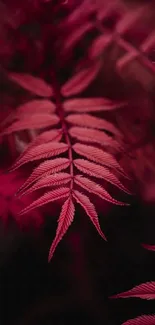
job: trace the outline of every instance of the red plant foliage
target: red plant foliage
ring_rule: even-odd
[[[155,315],[144,315],[139,317],[138,317],[134,319],[129,320],[123,323],[122,325],[154,325],[155,323]]]
[[[53,83],[52,87],[40,79],[27,75],[14,73],[9,75],[10,79],[21,86],[35,94],[45,98],[52,97],[55,99],[55,103],[47,100],[34,100],[16,108],[16,112],[11,116],[11,123],[8,127],[4,128],[3,135],[8,135],[12,133],[25,130],[58,126],[52,130],[42,132],[26,149],[17,160],[11,169],[14,170],[20,167],[26,163],[41,159],[45,159],[32,173],[30,177],[18,192],[18,195],[28,194],[36,190],[46,187],[54,187],[54,189],[49,191],[32,203],[19,214],[22,215],[32,210],[45,204],[59,200],[66,199],[59,218],[56,236],[50,250],[49,257],[50,260],[58,243],[66,232],[74,217],[75,210],[74,205],[74,201],[81,205],[95,226],[100,235],[105,239],[105,237],[100,228],[96,210],[94,204],[90,201],[89,197],[77,189],[79,187],[88,192],[93,193],[102,198],[114,204],[125,204],[113,199],[109,193],[100,185],[92,180],[83,176],[83,174],[109,182],[124,191],[130,193],[114,174],[110,171],[109,167],[117,170],[122,176],[126,177],[125,173],[114,157],[110,153],[106,153],[104,149],[105,145],[115,147],[121,135],[117,128],[109,122],[89,114],[89,104],[91,107],[91,112],[97,112],[100,104],[100,111],[109,108],[114,110],[117,106],[117,103],[112,104],[111,102],[103,98],[94,99],[94,107],[92,101],[85,99],[80,99],[81,103],[84,101],[84,112],[87,106],[87,113],[83,112],[82,107],[80,115],[76,113],[76,108],[79,104],[79,99],[67,100],[63,102],[59,96],[68,97],[79,94],[83,90],[88,87],[99,71],[100,61],[94,63],[94,67],[91,67],[79,72],[63,85],[59,91]],[[47,159],[58,156],[63,153],[66,153],[68,157],[64,158]],[[74,152],[87,159],[74,158]],[[68,167],[68,173],[60,172]],[[114,136],[112,137],[106,134],[106,130]],[[91,143],[88,147],[85,143]],[[105,101],[106,106],[102,105]],[[76,173],[80,170],[81,174]],[[97,109],[95,105],[97,100]]]
[[[137,286],[128,291],[109,297],[111,298],[138,298],[148,300],[154,300],[155,298],[155,282],[146,282],[148,283],[144,283]],[[155,323],[155,315],[143,315],[134,319],[129,320],[122,324],[123,325],[142,325],[140,324],[149,325],[154,325]]]
[[[149,282],[147,283],[141,284],[128,291],[112,296],[111,298],[129,298],[134,297],[144,299],[150,300],[155,299],[155,282]]]
[[[95,205],[93,201],[94,196],[116,205],[127,205],[112,197],[107,188],[107,182],[129,194],[131,193],[119,178],[129,178],[115,155],[123,152],[125,143],[122,130],[125,125],[121,122],[122,128],[105,118],[104,112],[116,115],[117,109],[126,109],[128,101],[108,98],[104,95],[89,95],[89,90],[101,74],[104,63],[104,53],[114,45],[116,50],[115,70],[120,74],[136,61],[149,72],[143,79],[139,70],[136,77],[142,80],[143,86],[152,88],[155,70],[152,53],[155,44],[154,23],[154,18],[148,2],[137,9],[127,9],[122,1],[101,1],[85,0],[73,1],[53,0],[13,1],[0,1],[0,17],[2,22],[0,32],[0,49],[1,67],[8,84],[13,87],[19,96],[13,105],[7,104],[7,113],[2,111],[0,118],[1,124],[1,143],[7,139],[9,147],[13,147],[12,143],[16,143],[22,152],[9,170],[18,174],[9,174],[0,176],[2,183],[12,184],[12,175],[19,175],[16,170],[26,164],[41,161],[34,169],[26,181],[21,185],[22,175],[17,188],[10,186],[10,192],[6,194],[4,188],[0,186],[0,195],[2,203],[1,217],[6,220],[9,213],[20,223],[23,219],[23,215],[30,214],[32,210],[48,203],[57,201],[62,205],[55,237],[52,243],[49,253],[50,261],[58,244],[66,233],[74,218],[77,203],[81,205],[102,238],[107,239],[101,230]],[[121,298],[138,297],[142,299],[154,299],[154,282],[149,282],[138,286],[124,293],[116,295],[110,298]],[[155,324],[155,315],[144,315],[128,321],[123,325],[151,325]],[[24,196],[45,188],[50,188],[46,193],[27,201]],[[40,214],[33,211],[32,219],[40,220]],[[154,250],[154,246],[143,244],[144,249]],[[22,206],[22,211],[17,214],[18,201]],[[9,212],[6,204],[8,197],[11,202]],[[128,133],[135,139],[134,133],[131,128]],[[13,196],[15,191],[17,195],[14,202]]]

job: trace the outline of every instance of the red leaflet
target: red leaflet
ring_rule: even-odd
[[[73,127],[69,129],[69,134],[73,137],[83,142],[93,143],[97,143],[103,146],[109,146],[113,147],[117,150],[121,149],[120,148],[120,145],[103,131],[100,131],[86,128],[78,127]]]
[[[58,124],[59,122],[59,118],[57,115],[53,114],[36,114],[34,115],[26,114],[19,116],[17,117],[21,117],[21,120],[17,121],[13,123],[5,130],[3,132],[4,135],[7,134],[28,129],[39,129],[47,127]]]
[[[55,142],[59,142],[61,140],[62,136],[62,129],[55,129],[51,130],[43,132],[39,135],[30,143],[26,149],[27,152],[32,146],[34,146],[44,143],[51,142],[51,141]]]
[[[105,49],[110,43],[112,39],[112,35],[110,34],[105,35],[107,34],[103,35],[101,35],[97,38],[95,40],[91,46],[89,50],[89,55],[91,59],[96,59],[96,57],[98,57],[102,54]]]
[[[146,283],[141,284],[137,286],[136,286],[130,290],[127,291],[110,297],[111,298],[129,298],[134,297],[149,300],[155,299],[155,282],[148,282]]]
[[[131,319],[123,323],[122,325],[155,325],[155,315],[143,315],[134,319]]]
[[[79,72],[62,86],[61,93],[64,97],[66,97],[78,94],[86,89],[89,85],[96,77],[101,67],[101,62],[99,61],[100,62],[95,62],[92,66],[84,70]]]
[[[108,111],[113,110],[121,107],[125,105],[125,102],[114,102],[106,98],[101,98],[95,97],[97,98],[78,98],[67,100],[64,102],[63,106],[65,111],[68,112],[75,112],[84,113],[89,112]]]
[[[154,31],[149,35],[148,36],[144,42],[142,43],[141,47],[141,51],[143,52],[147,52],[152,49],[155,43],[155,33]]]
[[[25,150],[20,156],[20,158],[24,156],[31,148],[37,146],[37,145],[41,145],[43,143],[47,143],[52,141],[55,142],[59,142],[61,140],[62,136],[62,130],[60,129],[52,129],[54,130],[46,131],[44,132],[39,135],[33,140],[28,145]]]
[[[72,28],[73,24],[73,23],[77,24],[77,22],[82,23],[82,19],[84,22],[92,12],[93,13],[96,8],[92,5],[94,4],[92,2],[90,6],[90,0],[84,0],[81,5],[78,6],[67,18],[64,24],[64,21],[62,26],[67,25]]]
[[[146,6],[142,6],[139,8],[136,9],[138,10],[130,10],[127,14],[123,16],[123,18],[118,21],[116,28],[117,33],[121,34],[120,35],[124,33],[131,28],[131,27],[135,22],[137,23],[139,18],[141,18],[144,13],[145,16]]]
[[[151,251],[155,251],[155,245],[142,244],[142,246],[146,249]]]
[[[59,155],[59,154],[64,152],[68,150],[68,145],[64,143],[60,142],[49,142],[47,143],[33,147],[30,150],[24,154],[22,154],[22,157],[19,157],[11,169],[11,171],[12,171],[18,168],[24,164],[29,162],[45,158],[49,158],[53,156]]]
[[[47,175],[43,177],[38,181],[31,187],[25,191],[24,191],[22,195],[27,195],[34,191],[45,187],[56,186],[64,185],[68,183],[71,179],[71,178],[70,174],[66,173],[56,173],[52,175]],[[21,198],[21,195],[20,196]]]
[[[34,170],[26,181],[20,188],[17,193],[23,193],[28,186],[29,188],[29,186],[40,178],[51,174],[56,173],[67,168],[69,166],[70,162],[68,158],[58,158],[54,159],[45,161],[42,163],[37,167]]]
[[[58,225],[55,238],[51,246],[49,253],[48,261],[50,261],[58,244],[61,240],[65,233],[66,233],[74,218],[75,210],[75,208],[71,198],[70,196],[66,201],[62,207],[62,208],[58,221]]]
[[[119,8],[109,9],[109,5],[101,3],[107,1],[95,0],[88,0],[70,1],[63,10],[62,1],[35,0],[34,13],[44,21],[41,42],[32,42],[32,54],[30,47],[30,39],[19,34],[19,45],[15,44],[13,51],[18,52],[23,57],[22,62],[29,68],[24,71],[39,71],[41,75],[46,76],[47,80],[51,80],[51,85],[40,78],[25,73],[8,73],[8,77],[16,86],[21,94],[30,95],[27,102],[15,108],[10,106],[12,112],[4,122],[2,135],[25,130],[29,132],[20,132],[11,136],[23,152],[12,167],[12,171],[27,163],[43,159],[32,172],[26,181],[17,192],[20,196],[29,194],[37,190],[51,187],[49,191],[39,195],[39,198],[21,211],[21,215],[25,214],[38,207],[57,200],[62,199],[63,204],[58,223],[56,234],[49,253],[49,260],[51,259],[55,250],[74,218],[76,201],[81,205],[101,236],[106,240],[100,226],[96,209],[94,205],[87,196],[91,193],[104,200],[117,205],[126,205],[114,199],[101,185],[97,184],[97,179],[104,180],[116,186],[125,192],[130,193],[113,173],[112,168],[126,176],[123,170],[115,158],[104,150],[112,147],[112,152],[121,150],[121,134],[115,125],[110,122],[95,116],[95,112],[111,111],[126,105],[124,102],[117,102],[103,97],[82,98],[85,93],[89,86],[98,85],[96,78],[102,72],[103,50],[117,37],[117,43],[124,41],[115,35],[115,24],[120,31],[126,29],[125,20],[118,24],[119,18]],[[50,43],[49,36],[52,40],[52,62],[58,63],[53,67],[43,64],[48,55],[46,51]],[[85,57],[80,59],[80,53],[73,53],[79,42],[81,44],[86,41],[83,48],[88,47]],[[70,79],[66,79],[68,73],[61,79],[61,72],[66,71],[65,61],[70,63],[68,67]],[[53,25],[47,18],[48,24],[46,24],[46,11],[53,12]],[[39,53],[38,63],[33,65],[33,52]],[[106,22],[109,17],[113,26],[105,28]],[[111,35],[106,34],[106,29],[111,31]],[[92,96],[98,95],[95,88]],[[25,58],[24,49],[29,56]],[[75,189],[83,190],[86,195]],[[58,158],[60,154],[67,158]],[[80,169],[82,175],[76,175]],[[84,159],[73,159],[77,156]],[[47,126],[49,131],[43,131]],[[28,140],[32,141],[27,146]],[[24,13],[23,23],[26,17]],[[74,95],[81,98],[73,98]],[[125,9],[120,12],[121,16]],[[102,24],[104,17],[106,21]],[[92,46],[87,44],[93,42]],[[86,63],[86,56],[89,56]],[[49,2],[48,6],[44,2]],[[33,20],[31,16],[29,22]],[[53,37],[56,32],[56,38]],[[75,56],[75,65],[73,60]],[[18,32],[17,37],[18,44]]]
[[[132,52],[128,52],[123,56],[117,60],[116,65],[117,71],[121,72],[120,71],[125,67],[123,66],[127,66],[127,64],[136,58],[139,54],[138,50],[134,49],[133,48]]]
[[[46,193],[38,199],[36,200],[31,204],[20,212],[19,215],[22,215],[27,213],[34,209],[42,206],[50,202],[52,202],[66,197],[69,196],[69,188],[65,187],[61,187],[61,188],[56,189],[48,192]]]
[[[63,53],[69,50],[71,50],[84,35],[93,28],[93,26],[92,22],[84,22],[82,25],[80,21],[79,28],[76,27],[74,30],[73,26],[71,32],[68,37],[67,39],[66,37],[65,43],[63,49]]]
[[[120,165],[112,155],[101,149],[97,148],[93,146],[77,143],[73,145],[73,150],[80,155],[81,155],[87,158],[88,159],[100,164],[110,167],[112,167],[116,169],[120,172],[126,177],[128,177],[124,172],[121,166]]]
[[[8,76],[11,80],[15,82],[20,86],[36,95],[43,97],[51,97],[53,94],[53,90],[45,81],[41,79],[28,74],[13,73],[9,73]]]
[[[102,166],[88,161],[83,159],[75,159],[74,161],[74,165],[81,171],[86,174],[94,177],[104,179],[108,182],[109,182],[125,192],[129,194],[131,194],[129,190],[124,187],[116,176],[111,173],[108,169]]]
[[[29,114],[38,114],[53,113],[55,110],[55,105],[52,101],[45,99],[41,99],[37,100],[32,100],[28,102],[24,103],[26,104],[20,105],[17,109],[17,117],[22,116]]]
[[[97,212],[96,213],[95,207],[92,202],[91,202],[87,196],[76,190],[73,192],[73,196],[78,203],[82,206],[86,213],[90,218],[90,219],[94,225],[98,232],[105,241],[106,239],[106,238],[101,229],[99,224]]]
[[[115,135],[121,136],[121,134],[119,130],[111,123],[103,119],[96,117],[93,116],[89,114],[71,114],[66,117],[66,121],[67,121],[70,123],[80,126],[82,126],[90,128],[99,129],[103,129],[112,133]]]
[[[102,198],[102,199],[114,204],[119,205],[126,205],[125,203],[118,201],[111,197],[111,196],[104,188],[93,181],[87,178],[82,176],[83,175],[76,175],[75,178],[75,183],[86,190],[91,193],[93,193],[98,196]]]

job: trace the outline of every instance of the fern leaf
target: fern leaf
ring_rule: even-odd
[[[54,129],[47,131],[43,132],[36,137],[28,146],[26,149],[26,152],[31,148],[34,146],[35,146],[39,145],[43,143],[47,143],[52,141],[55,142],[59,142],[62,138],[62,129]]]
[[[24,191],[22,195],[27,195],[37,190],[45,187],[56,186],[64,185],[68,183],[71,179],[71,178],[70,174],[66,173],[54,173],[56,174],[48,175],[47,175],[43,177],[39,180],[31,187],[25,191]],[[20,196],[21,198],[21,195]]]
[[[92,22],[86,22],[82,24],[80,24],[78,29],[76,28],[75,30],[73,27],[73,30],[66,39],[65,42],[63,49],[63,53],[72,49],[83,36],[89,31],[93,28],[93,26]]]
[[[29,212],[34,209],[42,206],[50,202],[52,202],[66,197],[69,196],[70,189],[66,187],[62,187],[48,192],[46,193],[38,199],[36,200],[27,207],[22,210],[19,214],[19,215],[23,215]]]
[[[95,129],[103,129],[110,132],[115,135],[121,136],[121,135],[120,131],[116,128],[115,128],[113,124],[100,118],[95,117],[90,115],[91,114],[71,114],[66,117],[66,121],[70,123],[75,125],[82,126]]]
[[[71,13],[66,19],[65,24],[69,27],[71,28],[73,24],[77,23],[78,21],[81,25],[81,20],[85,21],[89,16],[91,14],[96,10],[96,8],[92,2],[90,7],[90,0],[83,0],[83,2],[77,6],[77,8],[73,11]],[[64,20],[63,22],[63,27],[64,25]]]
[[[134,319],[131,319],[123,323],[122,325],[155,325],[155,315],[144,315],[140,316]]]
[[[40,100],[35,99],[37,100],[32,100],[28,102],[24,103],[26,104],[20,105],[17,109],[17,117],[22,116],[29,114],[36,114],[53,113],[55,110],[55,105],[52,101],[45,99],[38,99]]]
[[[75,183],[79,186],[81,187],[87,191],[96,195],[102,198],[102,199],[107,201],[116,205],[128,205],[124,203],[116,200],[113,198],[111,196],[104,188],[93,181],[87,178],[82,176],[83,175],[76,175],[75,178]]]
[[[20,131],[28,129],[39,129],[47,127],[58,124],[59,122],[59,118],[54,114],[43,114],[29,115],[25,114],[27,115],[21,115],[21,120],[15,122],[5,130],[3,131],[3,135],[10,134],[14,132]]]
[[[100,235],[105,241],[106,239],[106,238],[101,229],[99,224],[98,217],[95,207],[92,202],[91,202],[87,196],[80,192],[74,189],[73,196],[78,203],[82,206],[86,213],[89,217],[92,222]]]
[[[31,92],[36,95],[37,95],[41,97],[50,97],[53,95],[53,91],[52,87],[48,85],[45,81],[39,78],[32,76],[28,74],[16,73],[12,73],[8,74],[8,76],[12,81],[16,83],[23,88]]]
[[[70,97],[68,96],[76,95],[85,90],[96,77],[101,67],[101,62],[95,62],[92,66],[84,70],[79,72],[62,86],[61,94],[65,97]]]
[[[94,205],[87,196],[74,188],[74,186],[78,186],[90,193],[92,193],[105,200],[114,204],[121,205],[125,204],[112,198],[110,194],[100,185],[86,177],[74,174],[75,167],[85,174],[94,177],[105,180],[127,193],[131,194],[119,180],[106,166],[114,169],[126,176],[122,168],[112,155],[104,152],[98,145],[105,147],[111,147],[116,150],[120,151],[121,147],[116,137],[121,138],[121,134],[117,128],[110,122],[94,116],[90,114],[91,112],[110,111],[125,105],[125,103],[119,102],[114,102],[105,98],[96,98],[70,99],[61,103],[61,96],[66,97],[78,94],[83,91],[93,82],[100,70],[102,62],[98,61],[93,63],[91,67],[87,67],[82,71],[78,72],[69,80],[63,85],[58,95],[58,89],[52,89],[47,83],[40,79],[26,74],[10,74],[9,77],[19,85],[37,95],[46,99],[35,99],[18,107],[15,115],[10,117],[12,124],[5,129],[3,134],[7,134],[21,130],[43,128],[61,123],[61,129],[55,129],[43,132],[34,139],[20,156],[10,170],[10,172],[29,162],[33,162],[40,159],[45,159],[45,161],[40,163],[33,171],[27,180],[20,188],[17,193],[19,195],[27,195],[37,190],[47,187],[59,187],[47,192],[21,211],[20,215],[25,214],[36,208],[40,207],[48,203],[61,199],[66,198],[66,202],[63,205],[58,222],[56,234],[49,253],[49,260],[50,260],[59,242],[67,230],[73,219],[75,211],[74,205],[72,201],[72,197],[81,205],[92,222],[100,235],[106,240],[105,236],[101,230],[96,210]],[[75,34],[70,36],[70,47],[77,41],[80,33],[84,33],[88,28],[82,26],[82,29]],[[57,156],[68,151],[68,158],[57,158]],[[73,152],[88,159],[74,159]],[[72,138],[79,140],[90,145],[79,143],[72,144]],[[55,100],[55,104],[45,98],[51,97],[52,95]],[[71,174],[62,171],[69,167]],[[95,47],[99,54],[99,48],[102,42]],[[72,128],[67,124],[73,124]],[[68,187],[64,186],[69,182]],[[111,133],[113,137],[107,134]],[[59,142],[63,139],[64,142]]]
[[[66,152],[68,149],[68,145],[64,144],[66,143],[58,142],[49,142],[44,144],[43,144],[33,147],[20,158],[20,156],[17,160],[11,169],[11,171],[12,171],[18,168],[24,164],[29,162],[41,159],[46,158],[46,159],[60,154],[61,153]]]
[[[125,105],[127,103],[123,102],[118,102],[112,101],[106,98],[101,98],[77,98],[71,99],[64,101],[63,107],[66,112],[76,112],[81,113],[107,111],[109,111],[117,109]]]
[[[124,186],[115,175],[111,173],[108,169],[102,166],[88,161],[83,159],[75,159],[74,162],[74,164],[78,170],[79,170],[86,174],[97,178],[104,179],[108,182],[114,185],[125,192],[129,194],[131,194],[131,192],[127,189]]]
[[[67,168],[70,164],[70,162],[68,158],[56,158],[56,159],[44,161],[37,167],[34,170],[26,181],[19,189],[17,193],[23,193],[24,190],[31,185],[40,178],[45,176],[59,172]]]
[[[100,56],[103,52],[106,47],[110,44],[112,38],[111,34],[104,34],[106,35],[101,35],[95,39],[95,40],[91,46],[89,50],[89,57],[93,60]]]
[[[122,176],[128,177],[120,165],[117,161],[112,155],[101,149],[97,148],[93,146],[77,143],[73,145],[73,149],[76,153],[85,157],[88,159],[100,164],[103,165],[116,169],[124,175]]]
[[[90,7],[90,0],[83,0],[81,4],[79,3],[78,7],[74,10],[71,13],[66,19],[65,22],[63,20],[63,29],[65,25],[67,28],[68,26],[69,30],[73,27],[73,24],[80,24],[81,26],[82,22],[84,22],[89,19],[90,14],[95,13],[96,8],[95,7],[93,3],[92,2]]]
[[[70,137],[71,136],[83,142],[94,143],[101,144],[99,145],[105,146],[109,146],[113,147],[117,150],[120,150],[120,145],[103,131],[94,130],[86,128],[78,127],[71,127],[69,130]]]
[[[127,291],[110,297],[111,298],[129,298],[134,297],[149,300],[155,299],[155,282],[148,282],[146,283],[141,284],[137,286],[136,286],[130,290]]]
[[[58,225],[55,238],[51,246],[49,253],[48,261],[50,261],[58,244],[67,231],[73,220],[74,219],[75,209],[74,205],[70,196],[63,205],[62,208],[59,219],[58,220]]]
[[[53,141],[54,142],[59,142],[62,138],[62,129],[54,129],[52,130],[46,131],[40,134],[33,140],[28,145],[24,151],[24,152],[21,153],[20,158],[24,156],[25,156],[26,152],[27,154],[29,150],[38,145],[39,145]],[[10,172],[12,169],[11,167]]]

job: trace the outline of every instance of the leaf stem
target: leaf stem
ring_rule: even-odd
[[[68,151],[70,163],[70,173],[71,177],[70,188],[70,194],[72,194],[73,186],[73,180],[74,176],[73,163],[72,144],[71,143],[69,134],[67,124],[66,126],[65,116],[62,103],[61,96],[61,92],[60,87],[57,82],[56,79],[54,72],[52,75],[53,78],[52,79],[53,86],[55,93],[56,107],[56,111],[60,119],[61,125],[62,125],[62,129],[66,142],[68,146]]]

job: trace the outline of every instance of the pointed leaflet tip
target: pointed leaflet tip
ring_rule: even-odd
[[[101,67],[101,62],[99,61],[100,62],[95,62],[92,66],[86,69],[79,72],[68,81],[66,82],[62,88],[62,90],[61,92],[64,97],[67,97],[78,94],[86,89],[90,84],[96,77]]]
[[[70,162],[68,158],[55,158],[57,159],[47,160],[46,160],[43,162],[37,167],[34,170],[29,177],[19,189],[17,192],[18,194],[22,194],[26,189],[39,179],[41,179],[45,176],[59,172],[62,170],[66,169],[70,164]]]
[[[95,40],[91,46],[89,50],[89,57],[93,60],[97,58],[98,57],[103,54],[103,52],[107,47],[111,41],[112,40],[112,36],[109,32],[109,34],[102,35],[96,38]]]
[[[8,76],[12,81],[17,83],[20,86],[36,95],[43,97],[51,97],[53,94],[53,90],[45,81],[40,78],[32,76],[33,75],[18,73],[9,73]]]
[[[62,137],[62,130],[60,129],[53,129],[51,130],[42,132],[41,134],[37,135],[37,137],[32,140],[28,145],[25,150],[21,155],[20,158],[25,155],[28,151],[34,147],[43,143],[44,144],[52,141],[55,142],[60,142]]]
[[[23,215],[29,212],[34,209],[42,206],[50,202],[51,202],[67,197],[69,194],[69,188],[65,187],[61,187],[63,188],[60,188],[50,191],[46,193],[42,196],[36,200],[27,207],[22,210],[18,215]]]
[[[74,219],[75,209],[74,205],[70,196],[66,201],[62,207],[62,208],[58,221],[58,225],[55,238],[52,244],[50,249],[48,259],[48,261],[49,263],[51,259],[58,244],[67,231],[73,220]]]
[[[123,169],[114,157],[109,153],[102,149],[96,148],[95,146],[87,145],[79,143],[77,143],[73,145],[73,150],[80,155],[81,155],[87,158],[88,159],[105,166],[112,167],[117,170],[126,178],[128,178]]]
[[[68,184],[71,179],[71,177],[69,173],[65,173],[64,172],[60,173],[55,173],[51,175],[47,175],[38,180],[35,184],[26,190],[19,194],[20,197],[24,195],[27,195],[33,192],[42,188],[47,187],[58,186]]]
[[[78,203],[82,206],[86,213],[89,217],[92,222],[100,235],[106,242],[107,240],[100,227],[100,226],[97,213],[94,205],[89,199],[87,196],[80,192],[74,189],[73,196],[77,202]]]
[[[90,176],[106,180],[108,182],[114,185],[128,194],[132,194],[131,193],[119,180],[115,175],[108,170],[108,168],[102,166],[95,163],[90,162],[84,159],[75,159],[74,162],[74,164],[77,169]]]
[[[17,111],[18,117],[21,116],[32,114],[38,114],[53,113],[55,110],[55,105],[52,101],[45,99],[35,99],[37,100],[33,100],[26,102],[27,103],[21,105],[17,107]]]
[[[94,130],[89,128],[81,127],[71,127],[69,130],[69,132],[70,136],[79,140],[82,142],[95,143],[99,144],[104,147],[109,147],[113,148],[117,151],[120,151],[121,147],[119,143],[110,136],[105,133],[104,131]]]
[[[68,122],[75,125],[84,127],[88,128],[97,129],[102,129],[107,131],[113,134],[121,137],[122,135],[120,131],[111,123],[110,122],[100,118],[92,116],[93,115],[87,114],[71,114],[66,117],[67,122]]]
[[[102,186],[87,178],[82,176],[83,175],[76,175],[75,178],[75,182],[76,184],[84,189],[89,192],[94,194],[98,196],[104,200],[111,203],[116,205],[120,205],[123,206],[128,204],[115,200],[112,196],[111,198],[111,196]]]
[[[131,319],[123,323],[122,325],[155,325],[155,315],[144,315],[137,317],[138,318]]]
[[[92,22],[88,21],[87,21],[82,24],[79,25],[79,28],[73,28],[73,25],[72,28],[71,27],[70,32],[68,38],[66,38],[63,48],[63,54],[64,54],[70,50],[70,52],[73,48],[84,35],[93,28],[93,26]]]
[[[12,171],[16,169],[29,162],[41,159],[46,158],[46,159],[60,154],[66,152],[68,149],[68,145],[64,143],[60,142],[49,142],[36,146],[32,147],[29,151],[25,153],[25,155],[22,154],[21,157],[19,157],[11,169]]]
[[[129,298],[133,297],[134,298],[138,298],[142,299],[151,300],[155,299],[155,282],[147,282],[134,287],[130,290],[126,291],[122,293],[117,294],[110,297],[111,299],[124,298]]]
[[[29,114],[24,114],[26,115],[21,114],[21,116],[19,115],[18,117],[22,118],[18,120],[17,120],[4,130],[2,134],[4,135],[6,134],[10,134],[18,131],[22,131],[28,129],[40,129],[52,126],[53,125],[55,125],[59,123],[59,119],[56,114],[49,114],[43,113],[37,114],[37,113],[33,115]]]
[[[65,111],[67,112],[86,113],[94,112],[107,111],[115,110],[127,105],[127,102],[115,101],[110,100],[110,99],[102,97],[93,97],[89,98],[76,98],[65,100],[63,106]]]

